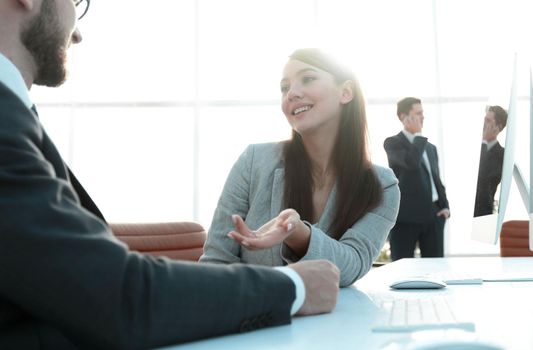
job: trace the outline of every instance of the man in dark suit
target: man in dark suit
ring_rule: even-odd
[[[76,28],[76,7],[84,1],[56,0],[1,0],[0,5],[0,349],[139,349],[150,348],[225,334],[290,323],[291,315],[297,312],[304,315],[331,311],[336,303],[339,279],[338,269],[328,261],[304,262],[277,269],[241,265],[225,266],[177,262],[166,259],[159,259],[131,252],[113,236],[97,207],[70,172],[38,120],[27,91],[33,83],[55,87],[65,80],[65,59],[68,46],[81,41],[81,35]]]
[[[450,216],[449,206],[444,187],[440,178],[437,152],[436,147],[421,135],[424,119],[423,108],[419,98],[407,97],[397,102],[397,115],[404,127],[400,133],[385,140],[384,147],[388,157],[389,165],[399,180],[399,185],[401,193],[400,207],[397,221],[390,233],[391,260],[413,257],[417,242],[418,242],[422,257],[440,257],[444,256],[443,240],[445,220]]]
[[[494,206],[494,197],[502,176],[502,170],[504,154],[504,149],[499,143],[497,139],[498,134],[505,128],[508,116],[506,111],[500,106],[489,106],[484,120],[483,133],[483,138],[480,155],[480,161],[475,202],[474,217],[492,214]]]

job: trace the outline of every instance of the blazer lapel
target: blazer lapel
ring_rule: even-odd
[[[67,165],[68,174],[69,178],[71,184],[78,196],[81,204],[83,207],[99,218],[103,221],[106,222],[105,218],[97,206],[81,184]]]
[[[271,218],[275,217],[281,212],[283,204],[284,182],[284,168],[277,168],[274,172],[274,176],[272,189],[271,202]]]
[[[402,131],[401,131],[395,136],[402,141],[404,147],[407,148],[411,145],[410,141],[408,139]]]
[[[50,162],[54,166],[57,176],[68,181],[78,196],[81,205],[86,209],[106,223],[105,218],[97,206],[83,187],[74,175],[69,167],[64,163],[55,146],[43,128],[43,153]],[[35,111],[35,106],[31,109],[37,114]]]

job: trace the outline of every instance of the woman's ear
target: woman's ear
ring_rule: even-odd
[[[346,80],[341,86],[341,96],[340,103],[344,105],[352,101],[353,97],[354,89],[353,82],[350,80]]]

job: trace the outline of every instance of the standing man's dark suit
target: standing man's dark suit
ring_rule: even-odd
[[[428,142],[427,138],[419,135],[424,119],[422,107],[420,99],[409,97],[398,101],[398,116],[404,125],[405,129],[396,135],[386,139],[384,145],[390,167],[398,178],[401,195],[399,212],[396,223],[389,236],[392,260],[413,257],[417,241],[419,245],[422,257],[442,257],[444,253],[444,228],[445,220],[449,215],[449,206],[444,186],[441,181],[436,147]]]
[[[274,269],[246,266],[216,266],[188,263],[178,263],[130,252],[126,247],[115,239],[89,196],[78,186],[80,193],[76,193],[64,162],[32,111],[10,90],[0,82],[0,349],[95,349],[118,348],[129,349],[148,348],[224,334],[289,323],[291,307],[295,297],[295,287],[290,278]]]
[[[494,197],[502,176],[502,170],[504,154],[504,149],[497,141],[489,150],[486,143],[482,144],[480,156],[480,162],[478,175],[476,196],[474,213],[474,217],[493,214],[493,209]]]

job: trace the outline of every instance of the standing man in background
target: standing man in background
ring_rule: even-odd
[[[422,257],[444,257],[444,225],[446,220],[450,215],[449,206],[445,190],[440,178],[437,151],[435,146],[427,141],[429,140],[421,134],[424,118],[421,100],[413,97],[407,97],[397,102],[397,116],[403,125],[403,129],[400,133],[385,140],[384,145],[390,167],[398,178],[401,195],[399,214],[395,225],[390,233],[391,257],[393,261],[398,259],[414,257],[415,248],[418,241]]]
[[[115,238],[99,210],[72,175],[40,123],[28,93],[32,85],[60,86],[66,78],[65,64],[68,47],[81,41],[76,19],[84,16],[90,0],[0,0],[0,349],[147,349],[204,338],[290,323],[293,313],[304,315],[328,312],[335,306],[339,283],[339,269],[329,261],[321,260],[301,262],[277,269],[235,264],[226,266],[177,262],[131,252]]]
[[[507,122],[508,114],[502,107],[495,105],[488,108],[484,121],[483,132],[483,137],[480,155],[480,160],[477,184],[474,217],[493,214],[494,210],[494,197],[502,176],[502,170],[504,154],[504,149],[499,143],[497,139],[498,134],[505,128]]]

